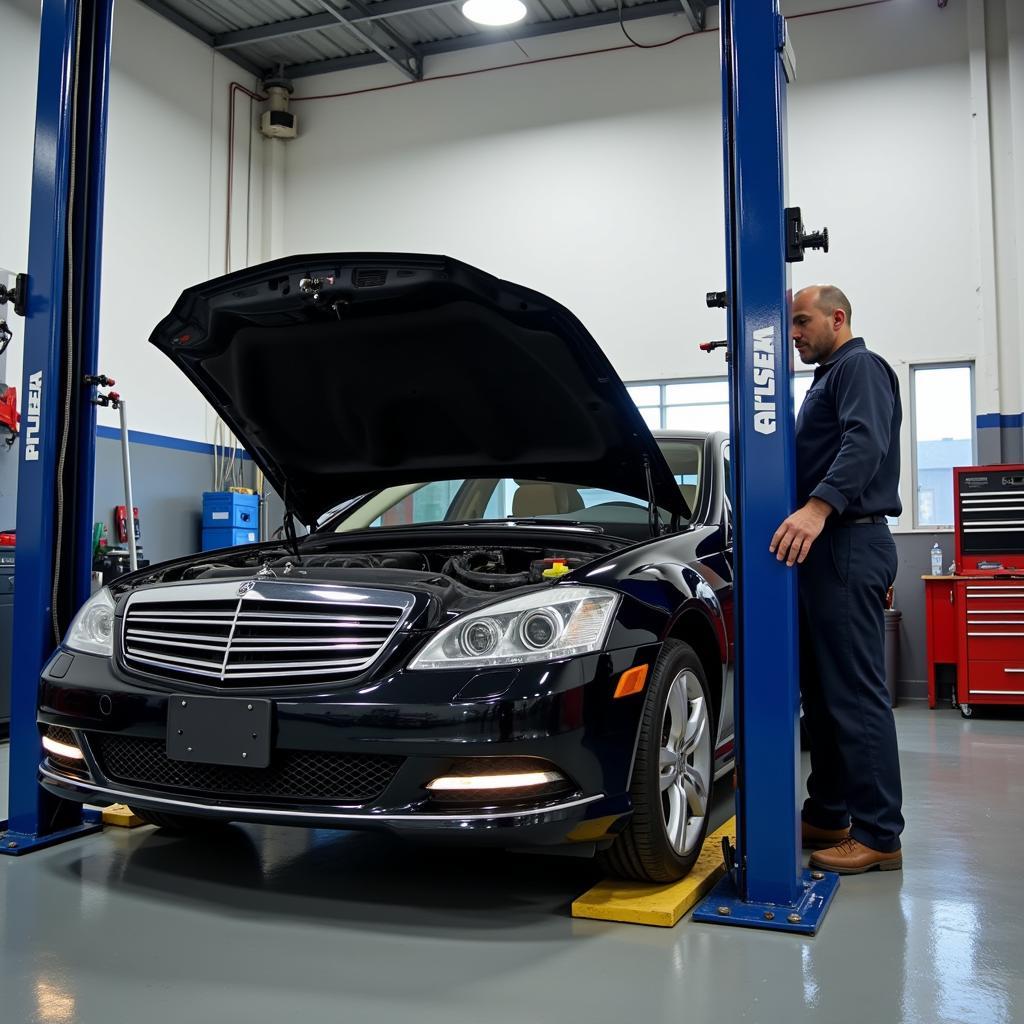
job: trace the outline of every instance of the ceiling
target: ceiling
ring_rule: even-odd
[[[461,13],[459,0],[141,0],[142,3],[261,79],[283,77],[291,79],[387,63],[411,81],[424,77],[424,63],[434,56],[501,42],[615,24],[621,16],[617,0],[526,0],[527,18],[512,27],[488,29],[468,21]],[[701,31],[705,23],[705,8],[718,0],[621,0],[622,21],[681,13],[683,31]]]

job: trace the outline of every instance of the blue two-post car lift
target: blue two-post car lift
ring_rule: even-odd
[[[737,845],[724,851],[729,872],[693,914],[693,920],[815,934],[838,887],[838,875],[802,870],[799,819],[799,668],[796,575],[769,552],[770,538],[795,506],[795,487],[792,347],[789,343],[789,262],[802,260],[804,248],[828,248],[828,233],[805,235],[798,208],[786,209],[786,88],[794,73],[794,60],[777,0],[723,0],[720,4],[726,217],[727,291],[707,296],[709,304],[727,308],[734,520],[736,749],[738,754]]]
[[[8,821],[0,823],[0,852],[17,855],[101,828],[95,815],[83,814],[80,806],[51,797],[36,781],[42,750],[35,717],[40,673],[90,589],[96,414],[84,376],[96,373],[112,0],[44,0],[42,7],[31,208],[22,391],[26,397],[19,456],[17,520],[17,588],[14,606]]]
[[[778,0],[720,0],[727,234],[727,291],[708,301],[728,308],[733,459],[734,548],[736,563],[736,713],[739,766],[736,848],[724,850],[730,870],[694,919],[814,933],[839,883],[835,876],[801,871],[798,819],[798,658],[795,577],[768,552],[768,542],[794,502],[792,355],[788,339],[789,262],[822,240],[804,235],[797,211],[786,211],[785,96],[792,64]],[[0,852],[18,854],[68,839],[99,827],[77,807],[51,797],[36,782],[42,746],[36,725],[37,680],[78,606],[88,597],[96,415],[84,377],[96,373],[104,167],[112,0],[43,0],[31,218],[23,387],[29,401],[20,454],[17,525],[18,581],[14,623],[9,820],[0,824]]]

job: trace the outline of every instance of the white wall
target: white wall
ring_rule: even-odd
[[[373,249],[444,252],[552,294],[582,317],[627,380],[722,373],[721,356],[700,354],[697,342],[724,334],[724,315],[704,308],[703,293],[724,284],[718,35],[713,31],[658,50],[626,49],[344,98],[297,102],[301,138],[291,143],[253,143],[252,204],[246,202],[247,99],[237,100],[234,266],[286,252]],[[979,88],[968,11],[983,1],[894,0],[888,4],[790,20],[800,74],[790,93],[790,199],[803,207],[808,225],[830,227],[834,251],[795,268],[795,286],[828,277],[843,286],[854,301],[857,328],[898,367],[912,360],[972,356],[978,363],[978,411],[1019,411],[1021,385],[1000,380],[1020,372],[1016,269],[1024,232],[1009,232],[1022,215],[1021,160],[1014,159],[1011,143],[1022,122],[1009,81],[1024,52],[1005,43],[1005,14],[989,31]],[[204,402],[144,340],[183,287],[224,270],[227,86],[232,77],[253,85],[240,70],[133,0],[120,0],[116,9],[106,199],[101,365],[124,383],[134,429],[210,441],[213,419]],[[19,102],[7,105],[0,266],[25,267],[38,10],[33,0],[0,0],[6,78],[21,84]],[[522,41],[531,59],[624,44],[617,27]],[[298,97],[395,83],[393,70],[381,67],[299,81]],[[430,60],[430,76],[526,60],[515,43]],[[687,28],[679,16],[632,23],[632,33],[646,41],[664,40]],[[977,138],[978,104],[992,89],[992,130]],[[790,16],[827,6],[823,0],[788,0]],[[12,345],[7,381],[20,379],[20,346]],[[986,302],[1000,272],[1005,288],[986,316]],[[985,244],[1003,254],[985,278]],[[982,151],[990,145],[987,213]],[[281,170],[261,181],[273,149]]]
[[[200,441],[212,440],[213,418],[205,401],[146,339],[158,320],[167,313],[183,288],[224,272],[228,85],[234,78],[253,88],[253,77],[133,0],[118,0],[115,11],[111,69],[101,305],[100,369],[114,377],[129,403],[131,429]],[[4,104],[8,135],[0,170],[6,230],[0,232],[0,266],[17,271],[26,269],[36,68],[38,59],[38,4],[23,0],[0,0],[0,19],[5,80],[19,83],[16,102]],[[248,100],[239,96],[232,266],[245,265],[247,195]],[[19,337],[11,346],[6,380],[20,386],[23,321],[14,323]],[[262,189],[258,140],[251,191],[255,202]],[[249,233],[249,248],[258,253],[260,218],[255,217]],[[118,425],[115,412],[99,409],[100,424]]]
[[[287,147],[285,251],[384,249],[443,252],[554,295],[580,315],[627,380],[723,372],[721,357],[699,353],[697,342],[724,334],[724,315],[704,308],[703,294],[724,284],[718,35],[710,32],[658,50],[630,49],[382,92],[297,104],[301,137]],[[964,7],[959,0],[940,11],[933,0],[902,0],[898,3],[791,21],[799,78],[790,92],[790,199],[803,207],[808,225],[829,225],[834,243],[830,256],[812,254],[794,273],[795,286],[828,277],[845,288],[855,303],[857,328],[892,360],[971,355],[978,343],[975,291],[978,280],[970,139],[970,87]],[[523,42],[531,56],[616,45],[623,39],[615,29]],[[390,71],[375,69],[301,81],[297,95],[355,89],[394,78]],[[430,64],[428,75],[524,58],[508,44]],[[648,41],[668,38],[685,27],[680,18],[634,22],[633,33]],[[826,4],[788,4],[790,14]]]
[[[625,376],[646,378],[720,370],[721,366],[696,350],[696,342],[722,333],[722,319],[698,301],[706,290],[722,286],[724,260],[717,36],[710,35],[659,51],[630,51],[533,66],[356,97],[296,104],[301,136],[287,147],[285,251],[374,250],[441,252],[553,295],[581,317]],[[524,42],[531,55],[562,46],[616,45],[622,37],[590,32]],[[356,88],[383,75],[377,70],[300,82],[298,92]],[[636,30],[656,39],[680,28],[682,19],[659,19]],[[507,44],[473,56],[474,61],[523,58]],[[429,75],[463,67],[469,56],[434,61]]]

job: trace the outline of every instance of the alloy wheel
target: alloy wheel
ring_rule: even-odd
[[[663,713],[659,757],[659,780],[662,806],[667,838],[678,855],[688,855],[701,837],[708,808],[711,771],[711,751],[710,718],[706,696],[699,680],[692,670],[687,668],[682,670],[671,682]]]

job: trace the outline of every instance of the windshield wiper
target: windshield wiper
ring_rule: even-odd
[[[519,524],[533,526],[573,528],[601,534],[605,532],[603,527],[595,524],[569,520],[550,519],[542,517],[518,517],[510,516],[503,519],[483,519],[449,520],[432,523],[410,524],[418,528],[460,526],[514,526]]]
[[[542,517],[522,517],[508,516],[504,522],[529,525],[565,527],[576,528],[604,534],[604,528],[595,524],[572,520],[550,519]]]

